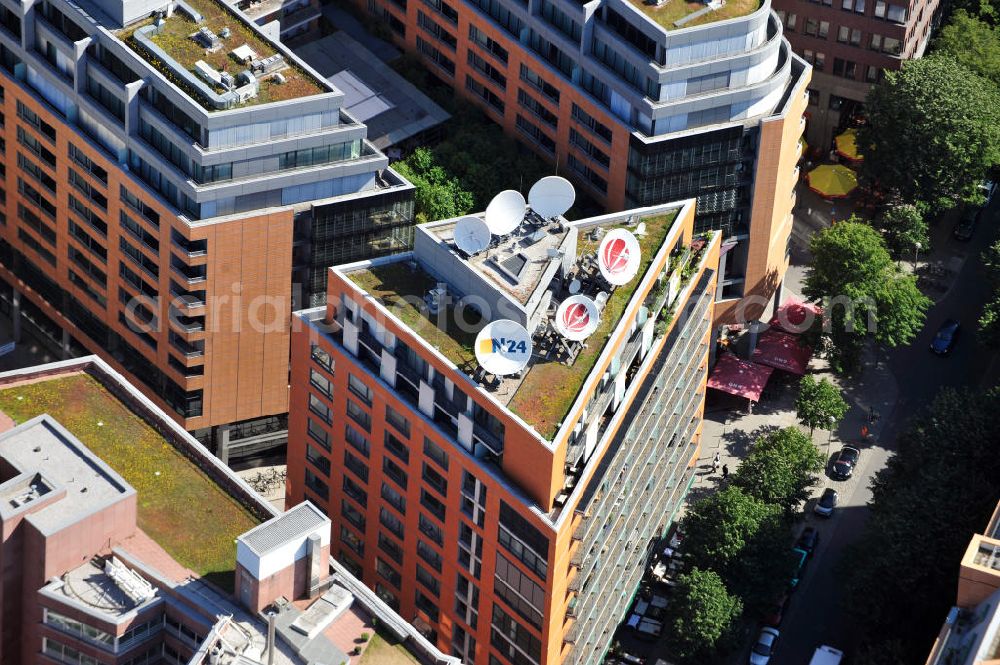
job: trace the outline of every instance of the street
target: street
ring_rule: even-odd
[[[996,223],[1000,201],[999,197],[993,201],[973,239],[965,244],[951,238],[951,224],[942,222],[941,228],[931,228],[936,254],[965,254],[965,262],[950,288],[929,312],[924,330],[910,346],[888,351],[887,362],[899,388],[897,404],[891,412],[881,412],[880,431],[875,429],[878,441],[864,447],[859,467],[850,481],[838,482],[823,476],[817,490],[817,495],[825,486],[835,486],[840,493],[840,504],[834,516],[828,521],[813,515],[811,504],[806,507],[806,523],[819,526],[821,542],[791,603],[780,629],[781,633],[772,665],[807,665],[816,646],[827,644],[849,652],[857,647],[856,628],[842,608],[842,589],[835,567],[847,547],[858,538],[867,520],[870,480],[885,464],[896,444],[896,439],[913,416],[928,405],[941,386],[982,385],[990,369],[991,350],[979,347],[975,338],[976,322],[990,289],[983,280],[980,254],[996,235]],[[964,333],[950,357],[940,358],[929,353],[928,347],[939,325],[948,317],[960,320]],[[838,432],[841,441],[857,441],[858,432]],[[933,635],[913,637],[931,643]],[[796,239],[809,235],[799,228]],[[800,248],[792,258],[804,256]]]

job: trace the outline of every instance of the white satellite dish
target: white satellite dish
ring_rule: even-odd
[[[456,222],[453,232],[455,245],[466,254],[473,255],[488,248],[491,238],[491,232],[484,221],[476,217],[467,216],[461,218]]]
[[[528,199],[530,207],[541,216],[546,219],[565,214],[573,204],[575,200],[575,190],[572,184],[564,178],[557,176],[548,176],[540,179],[530,189]]]
[[[518,372],[526,366],[532,355],[533,345],[531,336],[521,324],[512,320],[503,319],[492,322],[482,329],[477,336],[475,344],[475,354],[479,363],[487,372],[499,376],[510,375]]]
[[[591,335],[597,328],[600,322],[600,314],[595,302],[588,297],[580,295],[576,295],[563,300],[556,312],[554,324],[558,332],[563,336],[572,341],[582,341]]]
[[[637,274],[641,260],[641,249],[638,241],[632,233],[622,228],[616,228],[608,232],[602,240],[598,250],[598,264],[600,271],[606,280],[613,285],[624,285],[633,279]]]
[[[506,235],[518,227],[523,221],[527,205],[523,196],[517,190],[506,190],[495,195],[487,207],[485,213],[485,222],[491,233],[495,235]]]

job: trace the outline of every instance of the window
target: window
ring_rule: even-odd
[[[558,105],[560,100],[560,94],[559,90],[522,63],[520,66],[520,79],[533,86],[540,92]]]
[[[429,438],[425,436],[424,441],[424,455],[439,465],[442,469],[447,470],[449,466],[449,457],[447,453]]]
[[[536,628],[541,629],[544,608],[545,594],[543,588],[521,572],[518,568],[504,557],[498,554],[495,569],[495,592],[502,599],[519,615]]]
[[[547,135],[537,126],[518,113],[516,116],[516,127],[529,138],[533,143],[547,152],[554,153],[556,146],[555,141]]]
[[[371,430],[371,416],[352,400],[348,399],[347,402],[347,412],[348,416],[362,427],[365,431],[370,432]]]
[[[355,508],[350,502],[345,499],[342,499],[341,504],[341,515],[356,527],[363,532],[365,528],[366,519],[363,513]]]
[[[345,475],[342,478],[342,486],[345,494],[356,501],[363,506],[367,506],[367,492],[349,476]]]
[[[893,55],[900,55],[902,51],[902,44],[900,40],[889,37],[883,37],[883,52]]]
[[[804,31],[808,35],[813,36],[817,36],[818,24],[818,20],[811,18],[807,18]]]
[[[850,32],[850,28],[846,26],[840,26],[838,30],[837,41],[840,43],[847,43],[849,39]]]
[[[440,596],[440,583],[431,573],[418,563],[416,566],[416,579],[436,596]]]
[[[867,66],[866,69],[865,78],[867,82],[875,82],[879,81],[881,69],[877,67],[873,66]]]
[[[493,608],[491,627],[491,644],[506,658],[512,662],[527,665],[528,662],[539,663],[541,659],[541,642],[502,609],[499,605],[494,603]]]
[[[815,57],[814,68],[818,71],[822,71],[825,66],[825,53],[817,53]]]
[[[447,496],[447,481],[445,477],[440,474],[437,470],[426,462],[422,463],[422,480],[438,492],[443,496]]]
[[[344,452],[344,463],[346,468],[350,470],[363,481],[367,484],[369,477],[369,470],[364,461],[354,455],[350,451],[346,450]]]
[[[461,491],[461,509],[464,514],[472,519],[477,526],[482,527],[484,523],[485,508],[487,487],[468,472],[463,470],[463,477]]]
[[[341,541],[345,543],[350,549],[360,556],[364,557],[364,545],[361,539],[350,530],[344,526],[341,526]]]
[[[400,512],[400,513],[405,514],[406,510],[406,500],[404,496],[390,484],[383,481],[381,487],[381,497]]]
[[[853,46],[860,46],[862,33],[859,29],[852,29],[850,37],[850,44]]]
[[[444,521],[446,513],[446,507],[438,498],[431,494],[425,489],[421,489],[421,504],[440,520]]]
[[[367,438],[366,438],[349,424],[345,425],[345,440],[357,450],[363,454],[367,458],[370,454],[370,443]]]
[[[321,452],[311,445],[307,444],[306,455],[306,459],[316,467],[323,475],[329,477],[331,468],[330,460],[321,453]]]
[[[318,496],[325,501],[329,498],[329,490],[327,484],[317,476],[307,467],[305,470],[305,486],[315,493]]]
[[[417,35],[416,41],[417,49],[425,56],[436,64],[436,65],[450,76],[454,78],[455,70],[455,65],[453,61],[442,53],[434,46]]]
[[[315,422],[311,417],[307,417],[307,433],[315,442],[319,443],[322,448],[328,452],[331,451],[329,437],[329,433]]]
[[[366,405],[370,407],[372,403],[373,395],[372,389],[354,375],[349,373],[348,378],[348,389],[354,394]]]
[[[43,650],[44,654],[59,662],[69,665],[101,665],[101,662],[95,658],[81,652],[77,649],[63,644],[50,638],[46,637],[43,640]]]
[[[474,93],[483,100],[494,110],[501,114],[504,114],[505,104],[503,100],[491,90],[470,75],[466,75],[466,89]]]
[[[820,21],[819,26],[819,31],[818,36],[821,38],[826,39],[829,33],[830,23],[827,21]]]
[[[890,4],[888,7],[887,19],[896,23],[905,23],[906,21],[907,10],[905,6],[894,5]]]
[[[397,543],[380,531],[378,535],[378,548],[387,554],[397,563],[401,563],[403,558],[403,553],[402,549]]]
[[[869,47],[871,50],[880,51],[882,47],[882,35],[878,34],[872,34]]]
[[[472,50],[468,50],[467,55],[467,62],[472,68],[494,83],[502,89],[506,89],[507,81],[506,76],[498,69],[484,59],[476,52]]]
[[[432,548],[419,538],[417,544],[417,550],[418,556],[426,562],[436,571],[440,573],[442,569],[442,563],[441,556]]]
[[[532,525],[519,513],[505,502],[501,501],[500,512],[498,524],[498,543],[507,551],[513,555],[529,569],[544,580],[547,576],[547,560],[549,541],[544,534]]]
[[[435,543],[439,546],[443,546],[443,532],[441,528],[423,514],[421,512],[419,515],[418,527],[421,533],[427,536]]]
[[[384,431],[384,445],[387,451],[397,457],[406,465],[409,461],[409,450],[406,445],[391,433],[388,431]]]
[[[57,613],[45,608],[44,613],[44,623],[72,635],[107,648],[114,646],[115,636],[72,618]]]
[[[470,25],[469,30],[469,39],[491,55],[506,65],[508,61],[508,51],[485,33],[474,26]]]
[[[325,423],[329,424],[332,422],[331,409],[317,397],[311,393],[309,395],[309,410],[311,411],[321,418]]]
[[[435,622],[439,621],[439,612],[438,608],[431,599],[426,596],[422,591],[418,589],[415,594],[415,601],[417,608],[427,614],[431,621]]]
[[[884,18],[886,11],[886,3],[882,0],[876,0],[874,11],[874,16],[878,18]]]
[[[404,491],[407,487],[408,481],[408,474],[398,465],[389,458],[383,458],[383,462],[382,466],[384,474],[398,484]]]
[[[106,170],[96,164],[81,150],[70,142],[68,149],[69,157],[75,162],[86,170],[91,175],[105,185],[108,183],[108,175]]]
[[[557,125],[557,117],[539,102],[528,94],[522,89],[518,88],[518,103],[549,126],[555,128]]]
[[[376,572],[397,589],[401,587],[401,576],[392,566],[384,561],[381,557],[376,557]]]
[[[407,438],[410,436],[410,423],[402,414],[397,411],[390,405],[386,405],[386,420],[395,428]]]
[[[311,359],[328,372],[333,373],[333,361],[331,355],[316,344],[311,345]]]
[[[790,31],[795,31],[797,24],[797,15],[793,13],[789,13],[786,20],[785,27]]]
[[[310,384],[328,398],[332,398],[332,384],[330,380],[314,369],[310,367]]]
[[[16,102],[16,112],[18,117],[40,133],[51,142],[55,142],[56,138],[56,133],[54,128],[43,120],[32,110],[19,100]]]
[[[483,544],[483,538],[477,533],[464,521],[460,521],[459,528],[459,542],[458,561],[462,568],[472,574],[476,579],[480,579],[481,573],[481,564]]]
[[[595,136],[609,144],[612,140],[612,131],[608,126],[598,121],[575,103],[573,103],[571,111],[573,119]]]
[[[385,507],[380,507],[379,522],[393,534],[401,540],[405,540],[403,522]]]

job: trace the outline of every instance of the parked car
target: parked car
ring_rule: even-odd
[[[837,491],[832,488],[826,488],[814,508],[814,512],[819,516],[828,517],[832,516],[838,501],[839,496]]]
[[[778,627],[783,619],[790,597],[788,594],[785,594],[773,602],[775,603],[762,615],[762,622],[765,626]]]
[[[818,529],[811,526],[807,526],[800,535],[796,543],[795,547],[802,549],[812,555],[818,545],[820,538]]]
[[[789,585],[792,590],[796,589],[809,558],[809,552],[799,547],[795,547],[791,550],[795,556],[796,565],[794,573]]]
[[[998,190],[998,184],[990,180],[984,180],[979,186],[980,191],[984,196],[986,200],[986,205],[989,205]]]
[[[960,324],[957,320],[951,319],[946,319],[941,325],[935,335],[930,345],[930,350],[937,355],[941,356],[948,355],[956,344],[961,328]]]
[[[981,215],[982,209],[975,206],[966,206],[963,210],[953,232],[954,238],[961,241],[967,241],[972,238]]]
[[[774,646],[780,634],[778,630],[772,627],[764,627],[751,651],[749,659],[750,665],[767,665],[774,652]]]
[[[839,452],[833,462],[831,472],[831,476],[835,479],[842,480],[846,480],[850,478],[859,459],[860,455],[860,449],[854,446],[845,445]]]

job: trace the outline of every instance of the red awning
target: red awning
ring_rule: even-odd
[[[803,332],[816,320],[822,317],[823,310],[819,305],[801,302],[793,297],[780,306],[776,314],[769,322],[769,326],[791,333],[798,333]]]
[[[708,381],[707,386],[727,393],[743,397],[753,401],[759,401],[762,392],[770,376],[773,372],[772,368],[741,360],[731,353],[726,352],[719,356],[715,367]]]
[[[797,336],[775,330],[768,330],[759,337],[756,348],[753,354],[753,362],[765,365],[799,375],[804,375],[812,353],[811,348],[800,344]]]

